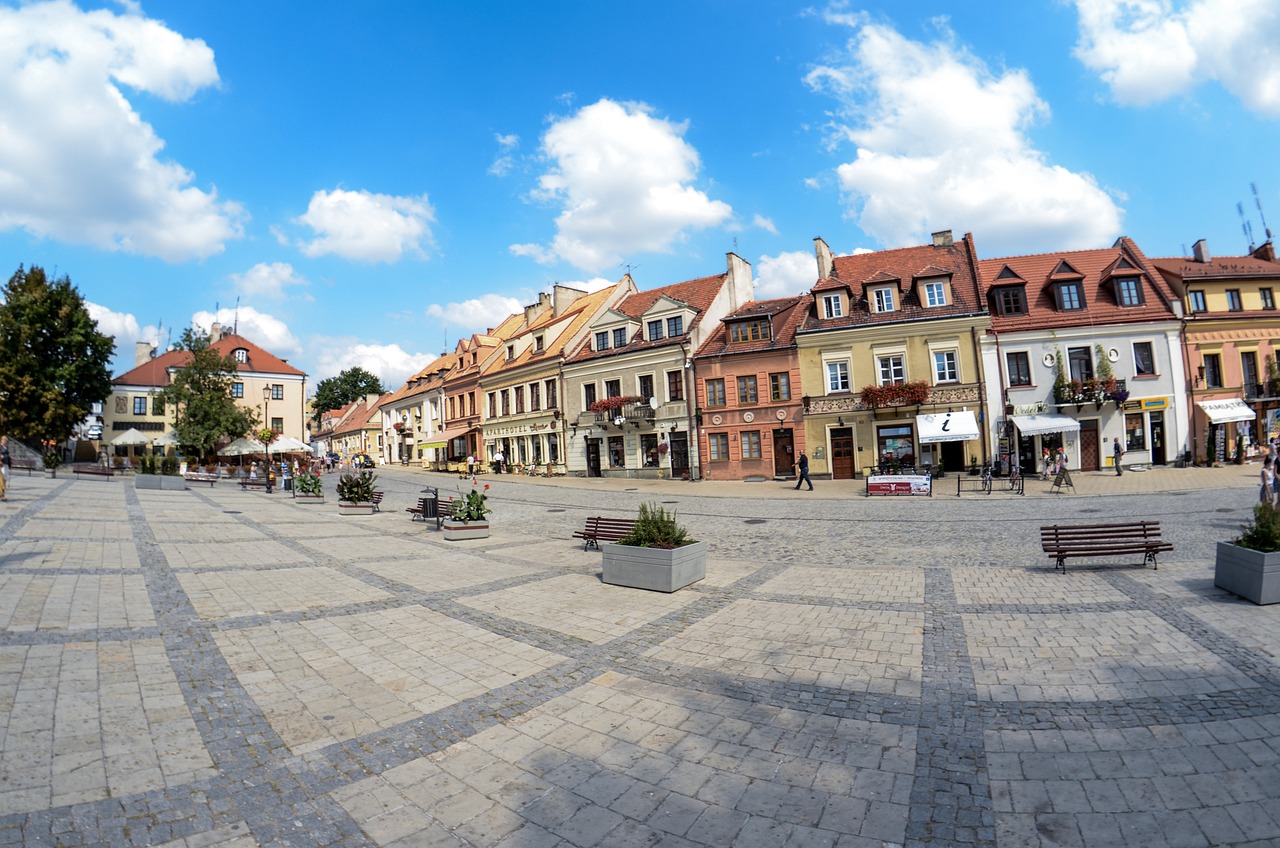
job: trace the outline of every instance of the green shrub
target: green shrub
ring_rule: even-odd
[[[484,484],[483,491],[476,488],[477,484],[473,482],[473,489],[464,497],[456,499],[452,502],[452,517],[456,520],[468,522],[473,521],[483,521],[493,510],[486,505],[487,495],[483,493],[491,487],[488,483]]]
[[[342,475],[336,487],[339,500],[354,503],[369,503],[373,501],[374,485],[377,478],[372,472],[364,471],[356,474],[346,474]]]
[[[167,476],[176,476],[179,472],[179,464],[177,458],[166,456],[160,460],[160,473]]]
[[[321,478],[316,474],[308,472],[302,472],[297,477],[294,484],[297,492],[304,495],[323,495],[323,490]]]
[[[1273,552],[1280,551],[1280,510],[1266,503],[1259,503],[1254,506],[1254,519],[1252,523],[1244,525],[1242,535],[1233,542],[1238,546],[1262,552]]]
[[[690,538],[686,529],[677,523],[675,512],[668,512],[659,504],[641,503],[639,510],[639,514],[631,533],[619,540],[619,544],[633,546],[669,549],[692,544],[698,541]]]

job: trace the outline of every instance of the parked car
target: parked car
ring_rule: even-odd
[[[370,469],[375,467],[375,461],[367,454],[357,454],[352,457],[352,467],[359,469]]]
[[[102,438],[103,434],[103,428],[101,424],[94,424],[86,428],[85,435],[86,438],[92,440],[97,440]]]

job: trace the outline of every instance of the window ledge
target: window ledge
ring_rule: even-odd
[[[1160,379],[1161,375],[1157,374],[1150,374],[1146,375],[1135,375],[1130,379],[1141,381],[1152,381]]]

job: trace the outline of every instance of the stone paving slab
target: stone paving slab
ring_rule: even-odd
[[[223,846],[612,845],[1087,846],[1280,844],[1280,607],[1255,607],[1212,587],[1215,542],[1236,532],[1252,503],[1256,468],[1158,470],[1139,476],[1076,475],[1078,495],[866,499],[856,481],[819,481],[813,495],[766,483],[490,478],[495,531],[489,539],[454,544],[402,512],[439,478],[397,468],[380,470],[384,512],[363,519],[231,487],[136,493],[129,482],[19,477],[0,510],[0,845]],[[642,501],[665,502],[711,547],[707,579],[670,596],[601,583],[599,555],[570,538],[588,514],[631,515]],[[1037,546],[1040,523],[1102,520],[1099,516],[1159,518],[1176,549],[1154,570],[1096,562],[1056,574]]]

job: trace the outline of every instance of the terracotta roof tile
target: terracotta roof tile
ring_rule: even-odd
[[[246,362],[237,363],[237,371],[296,376],[305,376],[305,372],[294,367],[245,338],[236,334],[229,334],[210,345],[214,350],[224,356],[231,355],[235,350],[243,348],[246,352]],[[113,384],[163,387],[169,385],[168,369],[182,367],[191,358],[187,351],[167,351],[113,379]]]
[[[807,293],[800,296],[749,302],[723,319],[696,353],[698,358],[794,348],[796,331],[808,317],[813,301],[813,296]],[[767,315],[771,317],[772,337],[768,339],[730,344],[729,325],[735,322]]]
[[[689,337],[727,282],[728,272],[638,292],[623,299],[613,310],[641,322],[644,314],[662,297],[687,305],[697,312],[685,327],[682,335],[675,338],[665,337],[659,340],[647,340],[642,326],[625,347],[596,351],[590,339],[575,353],[570,357],[570,361],[577,363],[594,359],[680,344]]]

